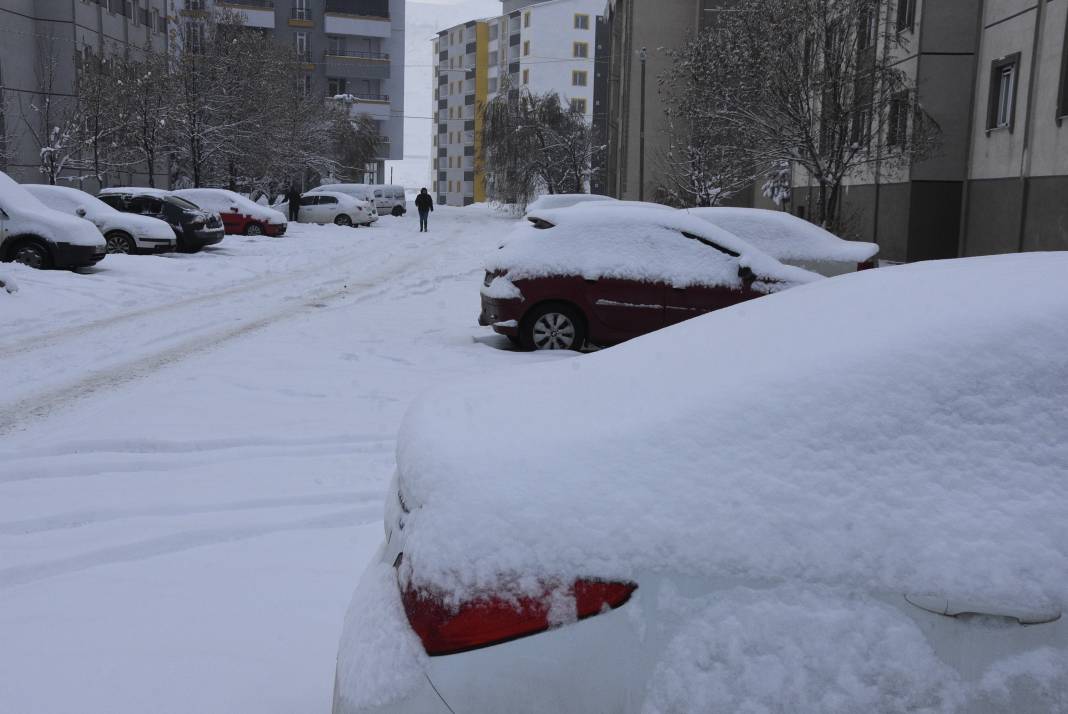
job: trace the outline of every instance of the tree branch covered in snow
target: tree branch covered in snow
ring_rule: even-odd
[[[779,171],[784,163],[798,168],[800,180],[815,185],[814,219],[835,229],[841,218],[841,188],[845,180],[875,169],[888,172],[929,156],[938,144],[938,127],[918,103],[913,83],[898,65],[905,40],[895,29],[886,0],[740,0],[727,12],[716,13],[712,26],[674,53],[674,67],[662,80],[674,96],[670,108],[679,126],[697,127],[717,138],[715,149],[723,154],[708,171],[696,171],[692,160],[682,177],[714,178],[718,172],[734,177],[735,160],[754,168],[753,178]],[[700,135],[690,153],[702,157]],[[772,190],[781,199],[782,191]]]

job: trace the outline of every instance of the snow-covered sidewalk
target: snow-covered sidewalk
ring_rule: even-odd
[[[475,326],[482,258],[510,228],[510,222],[477,208],[435,211],[430,234],[418,234],[416,220],[384,217],[373,230],[296,226],[282,239],[228,237],[219,249],[193,256],[147,257],[110,256],[93,274],[39,273],[4,265],[21,289],[0,297],[0,552],[0,710],[32,714],[51,712],[328,712],[339,626],[354,583],[382,536],[381,498],[394,464],[394,435],[405,407],[424,388],[463,376],[534,360],[569,358],[508,352],[506,342]]]

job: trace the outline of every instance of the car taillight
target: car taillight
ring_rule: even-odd
[[[611,582],[593,579],[578,579],[570,587],[555,591],[547,590],[544,595],[514,597],[487,595],[449,607],[440,595],[410,588],[401,588],[402,600],[410,625],[421,640],[428,655],[433,656],[454,654],[498,644],[546,631],[557,622],[564,623],[588,618],[619,607],[626,603],[637,588],[637,584],[625,582]],[[560,613],[561,603],[566,603],[567,611]],[[569,611],[573,603],[574,612]]]

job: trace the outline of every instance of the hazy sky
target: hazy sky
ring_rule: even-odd
[[[501,0],[420,0],[406,2],[405,104],[405,161],[387,162],[387,182],[392,167],[394,182],[411,187],[420,187],[428,184],[430,172],[430,144],[433,82],[432,73],[432,39],[439,30],[478,18],[501,14]]]

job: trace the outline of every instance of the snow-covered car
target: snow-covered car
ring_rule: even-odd
[[[196,252],[207,246],[221,242],[225,235],[223,224],[220,216],[168,191],[153,188],[133,187],[115,187],[101,190],[97,195],[101,200],[119,211],[157,218],[168,223],[176,236],[178,250],[182,252]]]
[[[149,253],[174,251],[177,240],[174,232],[167,223],[156,218],[125,213],[117,210],[95,197],[83,191],[69,187],[34,184],[25,184],[24,188],[49,208],[87,219],[95,225],[106,240],[108,253]]]
[[[879,249],[878,245],[868,242],[843,240],[821,227],[786,212],[763,209],[724,207],[688,209],[688,212],[738,236],[768,254],[785,263],[802,267],[830,277],[874,266],[872,262]]]
[[[325,192],[342,193],[369,202],[375,209],[377,215],[391,215],[395,217],[403,216],[407,211],[407,202],[404,187],[397,185],[381,185],[341,183],[339,184],[325,184],[310,190],[309,192]]]
[[[284,214],[254,202],[238,193],[224,189],[210,188],[195,188],[171,191],[171,195],[182,197],[202,208],[218,213],[222,219],[226,234],[280,236],[284,234],[287,228],[287,220]]]
[[[1068,691],[1068,540],[1068,361],[1068,253],[1034,253],[916,264],[841,276],[729,308],[598,353],[537,364],[440,386],[412,403],[398,436],[397,471],[387,496],[384,544],[358,584],[343,627],[337,665],[333,714],[364,712],[904,712],[1044,714],[1063,710]]]
[[[324,191],[312,191],[302,195],[298,217],[299,222],[323,224],[333,223],[340,226],[369,226],[378,220],[378,215],[372,203],[343,193]]]
[[[527,214],[540,210],[565,208],[585,203],[604,202],[613,202],[617,200],[607,196],[592,194],[547,194],[537,198],[527,206]]]
[[[4,173],[0,171],[0,260],[18,262],[36,268],[53,268],[72,269],[95,265],[106,256],[106,242],[92,222],[47,207],[32,194]]]
[[[786,266],[728,232],[675,209],[638,205],[603,207],[598,203],[586,203],[561,209],[544,209],[528,213],[528,223],[518,228],[486,262],[479,322],[528,349],[580,349],[586,344],[611,345],[708,312],[819,279],[818,275],[793,266]]]

